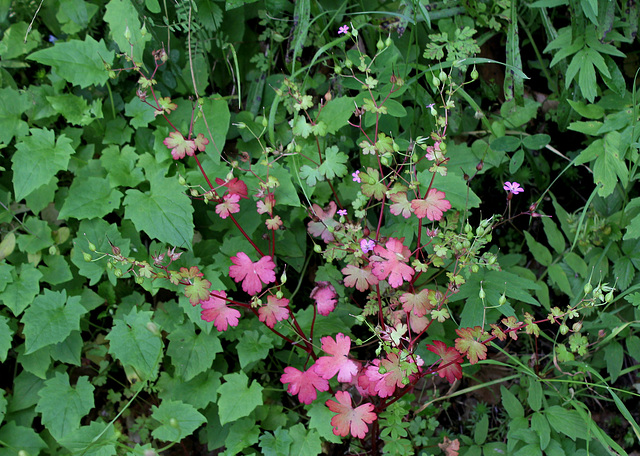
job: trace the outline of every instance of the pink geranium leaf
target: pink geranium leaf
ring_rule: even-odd
[[[388,278],[388,282],[393,288],[397,288],[402,285],[403,281],[410,281],[415,271],[405,263],[410,259],[410,251],[403,243],[404,239],[389,238],[384,247],[380,245],[376,245],[374,249],[375,255],[371,257],[372,265],[372,271],[378,280],[384,280]]]
[[[201,133],[200,132],[194,140],[194,143],[198,151],[204,152],[207,144],[209,143],[209,140]]]
[[[426,348],[437,355],[441,358],[440,365],[438,373],[441,378],[446,378],[450,383],[454,383],[455,379],[462,379],[462,371],[461,364],[463,359],[459,352],[453,347],[447,347],[446,344],[440,341],[434,340],[432,345],[427,345]]]
[[[289,316],[289,310],[288,308],[289,300],[285,298],[278,299],[276,296],[270,295],[267,298],[267,303],[258,309],[259,316],[259,320],[265,323],[269,328],[273,328],[278,321],[286,320]]]
[[[424,199],[414,199],[411,203],[411,207],[418,218],[421,219],[425,217],[432,221],[437,221],[441,219],[444,213],[452,207],[449,201],[445,199],[445,193],[432,188],[429,191]]]
[[[318,312],[321,315],[326,316],[334,310],[337,302],[336,297],[337,296],[335,288],[328,282],[321,280],[311,292],[310,297],[315,300]]]
[[[349,337],[341,333],[338,333],[335,340],[328,336],[321,338],[322,350],[330,356],[319,357],[316,361],[314,365],[315,372],[323,378],[328,380],[337,374],[338,381],[343,382],[351,382],[358,372],[358,363],[348,358],[351,341]]]
[[[308,231],[312,236],[321,238],[326,243],[333,241],[334,237],[332,233],[328,231],[327,227],[334,227],[339,223],[333,219],[337,210],[336,202],[330,201],[328,206],[323,209],[316,204],[312,204],[312,215],[314,220],[308,223]]]
[[[303,372],[293,367],[285,367],[284,373],[279,380],[284,384],[289,384],[287,391],[291,394],[297,394],[301,403],[308,404],[312,403],[317,397],[317,391],[323,392],[329,390],[329,382],[318,375],[313,368]]]
[[[223,198],[223,202],[216,205],[215,211],[222,219],[226,219],[230,214],[237,213],[240,211],[240,206],[238,203],[240,199],[240,195],[227,193]]]
[[[219,331],[224,331],[228,329],[228,326],[237,326],[241,315],[239,311],[227,305],[226,295],[226,291],[212,291],[210,297],[205,301],[201,301],[200,304],[202,309],[201,314],[201,318],[208,322],[214,322],[214,324]]]
[[[261,291],[264,284],[275,282],[276,277],[274,271],[275,265],[270,256],[264,256],[258,262],[253,263],[248,256],[243,252],[239,252],[237,256],[231,257],[233,265],[229,267],[229,275],[237,282],[242,282],[242,289],[250,295],[254,295]]]
[[[170,133],[168,137],[164,139],[163,143],[171,150],[172,157],[176,160],[184,158],[185,154],[190,156],[194,155],[196,149],[196,145],[194,141],[185,139],[183,135],[179,132],[175,131]]]
[[[418,293],[410,293],[408,292],[401,295],[400,300],[403,304],[403,309],[407,312],[413,312],[416,316],[421,317],[434,308],[435,291],[427,289],[423,289]]]
[[[345,275],[344,284],[348,287],[354,287],[359,291],[363,292],[370,288],[370,286],[376,285],[378,281],[377,277],[371,272],[371,265],[363,268],[359,268],[353,265],[348,265],[340,271]]]
[[[393,203],[390,207],[390,212],[395,215],[401,215],[405,218],[409,218],[412,212],[411,207],[411,203],[408,201],[406,192],[401,192],[390,195],[390,198]]]
[[[229,194],[233,194],[237,195],[241,198],[248,199],[248,190],[247,186],[243,181],[236,178],[226,181],[220,178],[216,178],[216,184],[226,187]]]
[[[333,412],[338,414],[331,419],[331,424],[334,428],[333,433],[339,436],[346,436],[350,434],[354,437],[361,439],[365,437],[368,431],[367,423],[371,424],[377,419],[377,415],[373,411],[375,407],[370,403],[365,403],[353,409],[350,393],[343,391],[338,391],[335,396],[338,401],[327,400],[326,405]]]

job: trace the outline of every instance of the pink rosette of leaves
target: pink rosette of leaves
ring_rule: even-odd
[[[339,223],[333,219],[337,210],[336,202],[330,201],[328,206],[323,209],[316,204],[312,204],[312,213],[317,220],[313,220],[308,223],[308,231],[312,236],[321,238],[326,243],[333,241],[334,237],[332,233],[328,231],[327,227],[334,227]]]
[[[374,410],[374,405],[370,403],[366,403],[354,408],[352,405],[351,395],[345,391],[338,391],[335,396],[338,401],[329,400],[325,403],[332,412],[337,413],[331,420],[331,424],[334,428],[333,433],[339,436],[346,436],[350,434],[354,437],[361,439],[365,437],[368,431],[368,424],[372,423],[378,418]]]
[[[380,245],[376,245],[374,249],[375,255],[371,256],[372,268],[372,272],[378,280],[383,280],[387,279],[390,286],[396,288],[402,285],[404,281],[410,281],[414,274],[414,270],[406,264],[410,258],[411,253],[409,249],[403,245],[404,238],[399,239],[393,238],[389,238],[384,247]]]
[[[251,261],[247,254],[243,252],[239,252],[237,256],[231,257],[233,265],[229,267],[229,275],[236,282],[242,282],[242,289],[250,295],[254,295],[261,291],[264,284],[275,282],[276,277],[274,271],[275,265],[270,256],[265,256],[255,263]]]
[[[415,199],[411,201],[411,207],[416,216],[420,219],[425,217],[432,221],[439,221],[442,217],[444,213],[452,207],[449,201],[445,199],[445,193],[432,188],[428,192],[425,198]]]
[[[337,302],[336,298],[337,294],[335,288],[328,281],[320,281],[316,283],[316,287],[311,292],[310,297],[315,300],[318,312],[320,315],[327,316],[334,310]]]
[[[267,303],[258,309],[259,316],[259,320],[265,323],[269,328],[273,328],[278,321],[286,320],[289,316],[289,310],[288,308],[289,300],[285,298],[278,298],[270,294],[267,298]]]
[[[343,382],[351,382],[358,372],[359,366],[357,362],[348,358],[351,341],[349,337],[341,333],[338,333],[335,340],[329,336],[321,337],[322,350],[330,356],[319,357],[316,361],[314,365],[315,372],[323,378],[328,380],[332,378],[337,374],[338,381]]]
[[[284,384],[289,384],[287,390],[290,394],[297,395],[301,403],[308,404],[312,403],[317,397],[317,391],[321,392],[328,391],[329,387],[329,382],[318,375],[312,367],[303,372],[293,367],[286,367],[283,374],[279,380]]]
[[[209,323],[213,321],[218,331],[224,331],[228,329],[228,326],[237,326],[241,315],[239,311],[228,306],[226,301],[227,296],[225,291],[217,291],[215,290],[210,293],[209,299],[200,302],[202,310],[201,313],[201,318]]]

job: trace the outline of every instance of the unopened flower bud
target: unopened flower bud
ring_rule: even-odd
[[[393,40],[392,40],[389,35],[389,37],[385,40],[385,47],[389,47],[393,44]]]
[[[380,51],[382,51],[385,47],[385,46],[384,42],[380,39],[379,39],[376,45],[377,49]]]
[[[92,256],[88,253],[84,252],[83,254],[83,258],[85,262],[91,262],[92,260]]]
[[[198,196],[198,192],[197,189],[193,188],[190,191],[191,196],[196,197]]]
[[[123,274],[122,270],[118,268],[115,268],[113,271],[114,274],[116,278],[120,278]]]
[[[323,252],[322,251],[322,247],[318,244],[315,244],[314,247],[314,252],[319,253]]]
[[[500,297],[498,301],[498,304],[501,306],[505,304],[506,304],[507,300],[505,294],[503,293]]]
[[[471,73],[471,78],[474,82],[478,77],[479,75],[477,70],[474,68]]]
[[[577,332],[579,332],[582,328],[582,324],[581,322],[577,322],[572,325],[572,331]]]
[[[183,176],[179,176],[179,177],[178,181],[181,186],[185,186],[186,184],[186,180]]]
[[[585,295],[588,295],[593,289],[593,288],[591,284],[592,283],[588,283],[583,287],[583,291]]]
[[[131,39],[131,32],[128,26],[126,26],[124,34],[125,39],[128,41],[132,40]]]
[[[476,165],[476,170],[479,171],[480,171],[484,168],[483,167],[484,164],[482,160]]]
[[[569,331],[569,329],[567,325],[566,324],[562,324],[561,326],[560,324],[559,330],[562,335],[566,335]]]

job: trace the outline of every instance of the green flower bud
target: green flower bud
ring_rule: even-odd
[[[385,47],[389,47],[393,44],[393,40],[392,40],[389,35],[389,37],[385,40]]]
[[[319,253],[323,252],[322,251],[322,247],[318,244],[314,244],[314,252]]]
[[[382,51],[385,47],[385,46],[384,42],[380,39],[379,39],[376,45],[377,49],[380,51]]]
[[[351,60],[347,59],[345,62],[345,65],[347,69],[351,69],[353,65],[353,62]]]
[[[486,294],[483,288],[481,286],[481,288],[478,295],[481,300],[484,300],[486,298]]]
[[[95,252],[97,249],[95,245],[93,243],[89,242],[88,245],[89,250],[93,252]]]
[[[58,252],[57,247],[55,245],[51,245],[48,250],[49,255],[56,255]]]
[[[569,329],[567,325],[565,324],[561,324],[559,328],[559,330],[562,335],[566,335],[569,331]]]
[[[334,69],[335,74],[341,75],[340,74],[342,73],[342,69],[341,66],[335,66]]]
[[[478,77],[479,75],[477,70],[474,68],[471,73],[471,78],[474,82]]]
[[[439,148],[442,152],[446,151],[447,147],[446,143],[445,142],[441,142],[439,146]]]
[[[507,300],[505,294],[503,293],[500,297],[498,301],[499,306],[506,304]]]
[[[276,298],[278,299],[282,299],[283,297],[283,292],[279,290],[279,291],[276,292]]]
[[[92,260],[92,256],[88,253],[84,252],[83,255],[84,261],[87,262],[91,262]]]
[[[584,294],[587,295],[593,290],[591,283],[586,283],[583,289]]]
[[[182,176],[179,176],[179,180],[178,180],[180,185],[183,186],[185,186],[187,182],[186,183],[186,179]]]
[[[479,266],[476,264],[474,264],[471,266],[471,270],[474,274],[475,273],[479,272]]]
[[[116,278],[120,278],[123,274],[122,270],[118,268],[115,268],[113,271]]]

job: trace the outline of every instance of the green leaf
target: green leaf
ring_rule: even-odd
[[[338,146],[332,146],[326,149],[324,162],[318,168],[319,173],[326,177],[327,180],[332,179],[335,177],[344,177],[347,173],[347,168],[345,164],[348,160],[348,156],[344,153],[339,151]]]
[[[83,346],[83,342],[80,331],[72,331],[70,335],[63,341],[57,344],[48,347],[49,355],[54,361],[58,361],[79,366],[81,365],[81,354]]]
[[[522,149],[518,149],[513,155],[510,161],[509,166],[509,173],[511,174],[515,174],[520,168],[524,160],[524,152]]]
[[[312,125],[307,123],[305,117],[301,115],[296,115],[295,119],[293,124],[292,133],[297,136],[301,136],[303,138],[308,138],[311,133],[312,135]]]
[[[524,409],[520,401],[516,397],[516,396],[503,386],[500,387],[502,403],[507,413],[511,419],[520,418],[524,417]]]
[[[640,362],[640,337],[635,335],[629,336],[626,340],[626,345],[629,355],[633,358],[638,362]]]
[[[623,240],[636,239],[640,237],[640,214],[638,214],[630,221],[626,228],[626,231]]]
[[[141,101],[139,97],[135,97],[125,104],[125,115],[132,118],[130,122],[131,126],[137,129],[141,127],[147,127],[149,123],[155,119],[154,109]]]
[[[194,135],[201,133],[210,141],[205,150],[206,154],[213,160],[214,164],[219,165],[221,153],[224,148],[230,121],[230,115],[229,106],[226,100],[216,95],[206,98],[201,96],[200,100],[203,104],[201,108],[202,109],[203,119],[198,120],[195,124],[194,129]]]
[[[198,408],[205,408],[211,402],[215,401],[217,391],[221,384],[221,373],[211,369],[198,375],[189,381],[185,381],[179,377],[171,377],[165,372],[162,373],[160,379],[157,384],[160,392],[159,397],[164,400],[175,400],[190,404]]]
[[[153,380],[156,376],[163,352],[163,343],[161,337],[154,334],[148,329],[153,312],[147,311],[138,311],[136,307],[132,307],[130,312],[121,319],[115,319],[113,327],[105,339],[110,340],[109,352],[125,366],[133,368],[140,380]]]
[[[25,354],[32,353],[43,347],[61,342],[73,331],[80,329],[80,317],[88,311],[80,303],[81,298],[77,296],[67,298],[66,291],[56,292],[45,290],[43,294],[37,296],[31,305],[25,312],[21,320],[24,325],[25,344],[26,348]]]
[[[45,255],[44,260],[46,266],[41,266],[40,269],[43,274],[42,281],[52,285],[58,285],[69,281],[73,279],[73,275],[66,259],[68,257],[61,255]]]
[[[530,381],[530,387],[529,385],[527,400],[531,409],[535,411],[539,411],[542,405],[543,392],[542,389],[541,381],[535,378],[531,378]]]
[[[70,35],[73,35],[87,28],[91,19],[99,9],[97,5],[81,0],[60,0],[58,13],[56,14],[56,18],[61,23],[63,32]]]
[[[613,273],[617,280],[617,285],[621,290],[625,290],[632,283],[635,276],[635,268],[631,259],[627,256],[622,256],[614,262],[614,266]]]
[[[288,430],[277,428],[273,434],[268,432],[264,434],[260,437],[260,447],[264,456],[287,456],[291,455],[290,448],[293,441],[289,434]]]
[[[159,407],[152,406],[152,418],[160,422],[161,426],[153,430],[152,434],[154,438],[164,441],[174,442],[178,442],[191,434],[206,421],[205,417],[201,414],[191,405],[176,401],[163,401]]]
[[[493,151],[498,152],[512,152],[519,148],[521,144],[520,138],[513,136],[504,136],[494,140],[490,143],[490,147]]]
[[[86,178],[76,178],[69,189],[68,195],[60,211],[58,218],[61,220],[70,218],[85,219],[101,218],[119,208],[121,199],[123,194],[117,190],[111,188],[109,181],[103,178],[95,177],[90,177]]]
[[[0,440],[6,448],[0,449],[1,456],[10,456],[19,455],[18,451],[11,451],[10,448],[18,448],[23,451],[28,455],[37,455],[48,446],[32,427],[26,427],[17,425],[15,421],[11,421],[0,428]]]
[[[320,437],[316,431],[312,429],[307,429],[303,424],[299,423],[289,429],[289,434],[293,440],[290,454],[295,455],[316,456],[322,452],[322,443]]]
[[[489,419],[488,414],[483,414],[479,421],[476,422],[474,429],[474,442],[478,445],[482,445],[486,440],[488,431]]]
[[[125,207],[125,218],[130,219],[138,230],[143,231],[152,238],[171,245],[191,249],[194,228],[193,219],[193,209],[189,197],[184,194],[184,188],[178,183],[177,179],[170,179],[158,176],[150,179],[151,187],[150,191],[143,193],[135,189],[128,189],[123,203]]]
[[[6,361],[8,352],[12,345],[12,340],[14,332],[10,327],[8,323],[9,319],[1,315],[0,316],[0,362],[2,363]],[[0,416],[0,423],[2,420],[3,412]]]
[[[239,418],[247,416],[258,406],[263,405],[263,400],[262,395],[263,387],[255,380],[248,386],[249,378],[242,372],[224,375],[225,382],[218,390],[219,398],[217,403],[219,408],[219,417],[221,425],[237,420]]]
[[[610,195],[614,190],[619,178],[623,187],[628,183],[628,170],[624,161],[624,157],[620,157],[620,150],[622,139],[620,132],[615,131],[607,134],[604,139],[603,148],[596,150],[597,156],[593,169],[594,181],[599,186],[598,195],[604,198]]]
[[[546,409],[544,413],[550,424],[552,429],[559,433],[563,434],[575,441],[578,438],[584,438],[587,425],[585,422],[575,410],[570,410],[558,405],[554,405]]]
[[[217,353],[222,353],[222,347],[216,333],[207,334],[203,332],[196,334],[194,326],[192,322],[186,322],[170,333],[168,337],[170,342],[167,353],[172,359],[172,363],[176,369],[176,374],[179,375],[186,381],[193,379],[196,375],[210,368]]]
[[[300,178],[305,179],[308,186],[312,187],[316,186],[317,182],[324,180],[324,176],[319,172],[318,168],[313,168],[307,165],[303,165],[300,169]]]
[[[100,161],[101,165],[107,172],[107,177],[112,187],[122,186],[127,187],[135,187],[145,179],[142,170],[136,166],[139,157],[134,148],[127,145],[121,148],[117,146],[113,145],[106,148],[101,152]]]
[[[33,217],[29,217],[24,224],[28,234],[22,234],[18,236],[17,243],[20,250],[25,253],[36,254],[40,251],[53,245],[52,231],[47,222]]]
[[[349,120],[353,114],[355,107],[354,98],[348,97],[340,97],[332,99],[325,104],[318,115],[318,120],[324,122],[327,126],[327,132],[331,135],[336,133],[341,128],[349,124]]]
[[[118,439],[116,435],[116,428],[110,424],[96,421],[92,421],[88,426],[82,426],[78,429],[60,438],[59,443],[73,454],[87,456],[111,456],[117,454],[116,448],[118,445]]]
[[[549,144],[551,139],[550,135],[542,134],[534,134],[536,135],[527,136],[523,138],[522,142],[523,146],[529,149],[533,150],[537,150],[541,149]]]
[[[542,220],[545,233],[547,235],[547,239],[552,248],[559,254],[563,254],[565,247],[565,239],[555,223],[548,217],[543,217]]]
[[[243,418],[236,421],[231,425],[226,441],[227,441],[226,451],[230,454],[239,454],[244,449],[258,442],[260,434],[260,427],[257,425],[255,420],[250,418]]]
[[[619,376],[622,368],[624,355],[623,349],[621,344],[616,341],[613,341],[604,347],[604,353],[607,367],[607,371],[611,377],[611,383],[615,382]]]
[[[71,94],[64,94],[56,96],[47,96],[46,99],[55,110],[57,112],[64,116],[70,124],[81,126],[87,126],[95,120],[103,118],[102,105],[99,100],[95,100],[93,104],[89,106],[85,98]]]
[[[70,158],[74,151],[71,145],[71,140],[62,133],[56,140],[54,130],[32,128],[29,136],[25,137],[15,145],[17,151],[13,154],[12,161],[14,193],[17,202],[21,200],[42,185],[47,184],[58,171],[66,170]]]
[[[540,444],[540,450],[545,450],[549,444],[551,436],[549,423],[543,413],[537,411],[531,415],[531,429],[535,431],[539,438]]]
[[[268,335],[264,334],[260,335],[259,331],[252,330],[243,332],[243,336],[237,344],[236,348],[241,367],[243,369],[251,363],[255,361],[266,359],[269,352],[274,346],[272,338]]]
[[[79,377],[74,388],[70,385],[69,376],[66,372],[62,373],[56,372],[55,376],[44,382],[44,386],[38,393],[40,398],[35,410],[42,415],[42,422],[55,439],[59,439],[80,428],[80,421],[94,406],[93,387],[86,376]]]
[[[586,104],[579,101],[575,101],[567,99],[567,101],[572,108],[579,114],[583,117],[590,119],[601,119],[604,115],[605,112],[603,107],[593,104]]]
[[[309,428],[317,431],[321,438],[333,443],[341,443],[341,438],[333,433],[333,427],[330,422],[335,414],[328,409],[325,405],[326,400],[322,400],[315,400],[309,407],[307,411],[307,416],[309,416]]]
[[[436,173],[433,182],[433,187],[445,193],[446,198],[451,204],[454,209],[463,210],[479,207],[481,200],[467,184],[462,175],[458,170],[450,169],[446,177]],[[428,188],[428,183],[431,178],[431,174],[427,171],[418,172],[418,179],[422,185],[427,184],[424,188]]]
[[[0,294],[0,301],[10,309],[17,318],[33,301],[36,295],[38,295],[40,288],[39,283],[42,277],[42,273],[36,269],[34,265],[30,263],[25,263],[21,265],[19,273],[14,270],[12,276],[15,276],[14,281],[6,287],[5,291]]]
[[[104,84],[108,79],[108,73],[104,65],[103,60],[109,65],[113,64],[114,52],[108,50],[102,39],[98,42],[88,35],[84,41],[72,40],[65,42],[57,41],[53,47],[37,51],[26,57],[30,60],[53,67],[58,75],[71,83],[84,88],[94,85],[98,86]]]
[[[560,288],[561,291],[571,297],[574,297],[574,294],[571,288],[571,285],[567,276],[565,272],[559,264],[554,264],[549,267],[548,272],[549,279]]]
[[[146,43],[151,40],[151,33],[142,34],[137,10],[132,2],[125,0],[111,0],[106,6],[106,12],[103,20],[109,24],[110,31],[110,35],[114,41],[118,44],[120,51],[129,55],[133,55],[134,60],[141,63],[143,59]],[[125,34],[130,35],[129,39],[126,38]]]
[[[0,389],[0,423],[3,422],[6,414],[7,408],[7,404],[8,404],[7,400],[5,396],[6,392],[2,389]]]
[[[5,144],[9,144],[14,136],[18,138],[24,136],[28,133],[28,124],[22,120],[22,115],[29,107],[27,96],[10,87],[0,88],[0,143]]]
[[[28,34],[28,24],[22,21],[11,25],[4,33],[2,40],[0,42],[0,55],[3,61],[10,60],[23,55],[31,51],[39,46],[43,37],[36,28],[31,29]],[[0,99],[3,97],[0,94]]]
[[[553,260],[553,258],[549,250],[544,246],[535,240],[533,238],[529,232],[525,231],[524,233],[526,242],[529,249],[535,260],[539,263],[544,266],[550,266]]]

